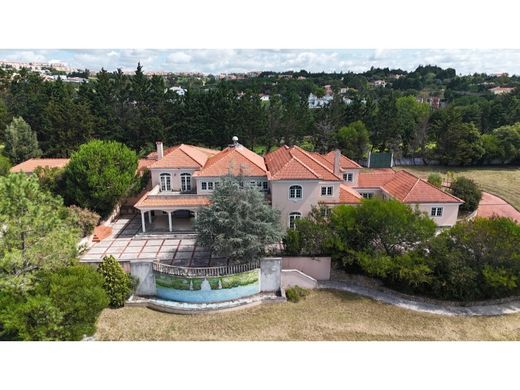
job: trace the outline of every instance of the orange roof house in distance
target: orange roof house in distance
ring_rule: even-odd
[[[66,158],[32,158],[12,167],[9,172],[16,173],[21,172],[29,174],[33,173],[38,167],[47,168],[64,168],[68,164],[70,159]]]

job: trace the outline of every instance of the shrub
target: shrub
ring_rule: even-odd
[[[131,295],[133,287],[133,283],[132,279],[123,269],[117,260],[112,256],[105,256],[97,271],[102,274],[104,279],[103,287],[108,297],[110,306],[116,308],[123,307],[125,302]]]
[[[295,256],[299,255],[314,256],[326,255],[330,252],[330,248],[332,243],[331,238],[332,234],[328,217],[325,216],[328,209],[325,205],[313,208],[307,217],[297,221],[294,229],[289,229],[283,239],[284,250],[286,254]]]
[[[83,237],[89,236],[97,225],[101,217],[96,213],[87,209],[86,209],[73,205],[68,208],[69,215],[73,224],[77,226],[81,232]]]
[[[451,193],[455,196],[463,200],[465,203],[460,206],[461,211],[472,212],[477,209],[480,201],[482,197],[482,192],[479,188],[477,184],[472,180],[461,176],[456,178],[451,184]]]
[[[309,290],[301,287],[299,286],[290,286],[286,291],[286,297],[288,301],[295,303],[299,302],[301,299],[305,299],[305,297],[309,294]]]
[[[441,188],[442,184],[442,177],[440,174],[436,173],[431,173],[428,177],[427,179],[428,183],[432,184],[433,185],[438,188]]]
[[[50,167],[37,167],[34,171],[34,173],[37,177],[41,188],[50,192],[55,195],[64,196],[64,174],[65,170],[64,168]]]

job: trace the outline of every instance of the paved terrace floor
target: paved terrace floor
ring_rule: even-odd
[[[120,260],[149,259],[158,259],[162,262],[170,265],[200,267],[226,265],[226,259],[219,257],[213,256],[207,248],[197,246],[195,238],[183,238],[183,234],[171,235],[172,238],[168,238],[169,234],[163,233],[154,238],[153,234],[141,237],[135,235],[141,232],[140,216],[122,216],[112,224],[112,235],[91,247],[81,256],[81,260],[90,261],[100,260],[105,256],[111,255]]]

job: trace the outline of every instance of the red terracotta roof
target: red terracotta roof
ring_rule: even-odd
[[[284,146],[266,155],[265,158],[272,180],[285,180],[300,179],[323,180],[336,181],[342,179],[333,173],[332,167],[322,158],[317,156],[313,153],[309,153],[297,146],[289,147],[285,145]]]
[[[361,172],[359,176],[357,188],[380,188],[394,198],[404,203],[464,203],[461,199],[441,190],[422,179],[405,170],[396,172],[392,170],[379,170],[375,172]]]
[[[335,201],[323,201],[319,203],[327,204],[357,204],[361,203],[362,196],[350,187],[346,185],[340,184],[340,193],[339,200]]]
[[[362,168],[359,164],[352,160],[341,154],[340,159],[340,167],[343,169],[360,169]],[[330,151],[332,152],[327,153],[324,157],[329,163],[333,165],[335,156],[335,151]]]
[[[395,173],[392,169],[373,169],[369,171],[363,171],[359,173],[358,182],[357,187],[366,188],[376,188],[381,187],[389,181],[392,180]]]
[[[160,208],[177,207],[196,207],[205,206],[209,205],[210,201],[208,196],[198,195],[188,195],[160,196],[154,195],[156,196],[144,195],[135,205],[136,208],[145,208],[156,207]]]
[[[245,147],[241,145],[236,146],[230,146],[217,154],[209,158],[206,163],[200,171],[195,173],[195,176],[209,177],[220,176],[224,176],[228,174],[236,175],[243,174],[247,176],[267,176],[267,169],[263,158]]]
[[[16,172],[31,173],[38,167],[61,168],[65,167],[69,162],[70,159],[66,158],[43,158],[35,159],[37,158],[32,158],[12,167],[9,172]]]
[[[218,151],[190,145],[181,144],[172,148],[168,148],[162,159],[154,162],[148,168],[192,168],[197,169],[202,167],[210,157],[216,155]],[[157,154],[155,153],[155,158],[157,158]]]

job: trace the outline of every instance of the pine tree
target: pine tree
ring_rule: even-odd
[[[7,127],[5,131],[5,154],[16,164],[31,158],[40,156],[41,154],[37,138],[36,133],[32,131],[31,127],[26,123],[22,117],[15,117]]]

